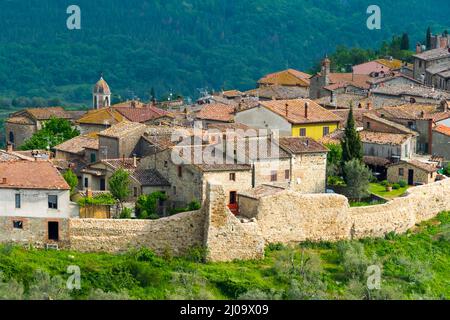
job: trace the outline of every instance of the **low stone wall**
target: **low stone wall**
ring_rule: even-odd
[[[344,196],[331,194],[305,195],[289,191],[285,191],[275,195],[260,199],[257,216],[257,222],[266,243],[296,243],[307,240],[314,241],[336,241],[346,239],[370,237],[381,237],[390,232],[403,233],[418,223],[436,216],[440,212],[450,210],[450,178],[446,180],[410,189],[404,197],[397,198],[385,204],[366,207],[350,208],[348,201]]]
[[[200,210],[198,211],[182,213],[177,215],[157,220],[122,220],[110,219],[106,220],[92,219],[70,219],[70,246],[72,250],[83,251],[95,251],[118,252],[129,250],[131,248],[147,247],[160,254],[167,251],[175,255],[181,255],[187,252],[188,249],[197,246],[202,246],[204,241],[204,213]]]

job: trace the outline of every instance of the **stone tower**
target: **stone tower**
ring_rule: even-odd
[[[109,86],[102,76],[100,79],[95,85],[93,89],[93,109],[99,109],[107,107],[110,107],[111,103],[111,92]]]
[[[329,77],[330,73],[331,66],[331,62],[328,57],[327,55],[324,60],[322,62],[322,68],[321,72],[323,79],[324,86],[328,86],[330,83]]]

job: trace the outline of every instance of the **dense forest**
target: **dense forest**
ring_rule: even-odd
[[[172,92],[195,97],[198,88],[230,88],[247,89],[253,87],[259,77],[269,72],[288,67],[310,70],[324,54],[335,52],[337,45],[365,48],[379,47],[383,41],[403,32],[409,32],[411,45],[424,39],[427,26],[432,26],[433,31],[442,32],[449,24],[450,7],[437,0],[426,1],[411,0],[392,1],[378,0],[382,16],[381,30],[369,30],[366,25],[368,1],[354,0],[296,0],[127,0],[79,0],[75,2],[81,8],[81,30],[70,30],[65,26],[69,15],[65,11],[74,1],[60,0],[4,0],[0,5],[0,108],[6,109],[10,106],[67,104],[78,105],[90,102],[90,88],[102,71],[117,98],[130,98],[134,95],[147,100],[152,87],[160,98]]]

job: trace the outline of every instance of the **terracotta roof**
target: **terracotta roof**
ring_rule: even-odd
[[[293,154],[316,153],[321,153],[329,151],[325,146],[318,142],[310,138],[302,137],[281,137],[279,140],[280,146],[289,152]]]
[[[109,86],[105,80],[104,80],[102,76],[100,79],[95,85],[93,89],[93,92],[96,93],[107,94],[111,94],[111,92]]]
[[[391,167],[392,165],[392,167],[404,164],[409,164],[415,167],[423,170],[429,173],[432,173],[437,171],[437,164],[435,163],[428,163],[416,160],[414,160],[402,161],[404,160],[400,161],[400,162],[389,165]]]
[[[245,131],[250,129],[252,128],[244,124],[236,123],[212,123],[208,125],[208,130],[214,129],[225,133],[228,130],[243,130]]]
[[[135,108],[142,108],[146,106],[146,104],[138,100],[128,100],[126,101],[120,102],[111,106],[111,108],[132,107]]]
[[[34,189],[57,190],[69,190],[70,188],[64,179],[55,167],[49,161],[15,161],[11,162],[0,162],[0,188]],[[3,182],[6,177],[6,183]]]
[[[170,186],[170,184],[157,170],[151,169],[136,169],[132,174],[133,177],[143,186]]]
[[[23,116],[14,116],[7,119],[6,120],[7,123],[21,124],[24,125],[34,125],[34,123],[30,118]]]
[[[77,136],[54,147],[55,150],[66,152],[74,154],[83,154],[86,148],[97,150],[99,149],[99,141],[98,139],[89,137],[89,136],[84,135],[82,136]]]
[[[403,63],[401,60],[395,59],[378,59],[374,61],[386,66],[391,69],[398,69],[402,67]]]
[[[429,61],[434,60],[450,57],[450,50],[447,48],[439,48],[437,49],[429,50],[419,54],[414,55],[413,57],[423,60]]]
[[[363,115],[370,111],[369,110],[361,108],[355,108],[357,107],[353,108],[353,114],[355,122],[357,127],[363,127]],[[350,109],[340,109],[336,110],[329,110],[336,115],[341,118],[340,127],[344,129],[348,120]]]
[[[309,87],[310,83],[309,78],[312,76],[303,72],[292,69],[289,69],[266,75],[258,81],[259,84],[268,85],[296,86]]]
[[[218,121],[225,122],[233,122],[234,118],[235,107],[234,105],[214,104],[207,104],[198,112],[196,116],[198,119]]]
[[[124,116],[122,116],[119,112],[112,108],[102,108],[102,109],[90,111],[78,120],[76,122],[80,124],[86,124],[107,125],[111,125],[115,124],[124,120]]]
[[[450,99],[450,93],[448,92],[420,85],[400,84],[389,86],[379,86],[371,90],[372,94],[376,94],[396,96],[402,97],[403,96],[421,97],[431,99],[439,100],[446,99]]]
[[[369,119],[383,124],[387,126],[395,129],[401,132],[402,133],[414,135],[418,135],[418,133],[410,129],[403,125],[378,116],[378,115],[371,113],[364,113],[363,115],[363,121],[365,120],[364,118],[368,118]]]
[[[115,107],[115,111],[116,110],[128,120],[134,122],[144,123],[151,120],[157,119],[163,117],[172,117],[169,112],[166,111],[153,106],[147,106],[142,108],[124,107]]]
[[[176,145],[176,143],[172,141],[172,135],[170,134],[166,134],[164,135],[143,135],[142,138],[152,145],[156,147],[159,151],[163,151],[172,147]]]
[[[330,83],[330,84],[343,83],[349,84],[363,89],[369,89],[371,85],[367,84],[370,79],[370,75],[362,75],[350,73],[330,73],[329,77]]]
[[[223,91],[222,94],[224,97],[231,98],[237,97],[242,95],[243,93],[241,91],[237,90],[226,90],[228,91]]]
[[[333,132],[319,139],[319,142],[323,144],[340,144],[344,136],[344,130],[342,129],[338,129]]]
[[[37,120],[47,120],[53,117],[57,118],[70,119],[72,118],[72,115],[66,111],[61,107],[49,107],[45,108],[32,108],[26,109],[27,114],[28,113]]]
[[[334,96],[333,101],[331,101],[331,96],[325,96],[321,98],[313,100],[318,104],[325,107],[342,108],[349,110],[350,105],[353,105],[355,111],[358,109],[358,105],[361,104],[363,108],[367,108],[367,106],[370,102],[373,106],[373,99],[369,98],[365,95],[346,93],[336,93]]]
[[[114,125],[109,128],[98,133],[99,136],[103,136],[117,138],[130,134],[137,131],[141,131],[145,129],[146,125],[139,123],[126,121],[122,121],[117,124]]]
[[[383,118],[394,119],[412,120],[427,119],[432,119],[436,113],[436,105],[406,104],[403,105],[383,107],[375,111],[376,115]]]
[[[237,193],[239,194],[239,196],[245,197],[258,200],[258,199],[269,196],[285,191],[285,189],[284,188],[270,185],[267,185],[263,184],[265,185],[260,185],[250,190],[245,191]]]
[[[10,161],[17,160],[23,160],[24,157],[17,154],[8,152],[3,150],[0,150],[0,162]],[[30,160],[32,160],[31,157]]]
[[[341,118],[317,104],[316,102],[308,99],[297,99],[293,100],[260,101],[260,105],[263,106],[284,118],[288,121],[293,124],[321,123],[334,122],[340,122]],[[308,104],[308,109],[307,116],[306,118],[305,105]]]
[[[409,139],[413,135],[407,134],[395,134],[391,133],[377,132],[364,130],[359,133],[363,143],[368,143],[386,145],[400,145]]]
[[[438,125],[440,126],[436,126],[433,130],[437,132],[450,137],[450,127],[443,125]],[[450,149],[450,146],[449,147]]]
[[[368,165],[379,166],[383,166],[383,167],[388,165],[391,163],[390,160],[389,160],[385,158],[373,156],[364,156],[363,158],[363,162]]]
[[[279,100],[303,98],[305,95],[305,90],[303,87],[291,86],[270,85],[264,86],[244,92],[244,94],[248,96],[261,98],[268,99],[275,99]]]

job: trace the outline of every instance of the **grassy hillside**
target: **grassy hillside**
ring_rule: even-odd
[[[140,299],[450,299],[450,286],[448,275],[450,268],[450,213],[442,213],[438,218],[423,224],[407,234],[398,236],[390,234],[384,239],[343,242],[335,244],[303,244],[289,249],[281,245],[270,245],[265,260],[257,261],[201,264],[202,250],[193,250],[186,258],[172,258],[169,253],[160,259],[145,249],[120,255],[76,253],[78,252],[27,250],[10,246],[0,246],[0,270],[3,274],[0,284],[0,298],[71,298],[67,290],[59,290],[69,276],[66,272],[68,265],[80,266],[82,290],[72,292],[72,298],[83,299],[125,298]],[[366,271],[369,264],[382,266],[381,290],[366,291]]]
[[[378,47],[383,40],[389,40],[393,34],[410,33],[411,44],[424,39],[426,27],[430,24],[437,33],[450,26],[448,20],[450,9],[439,0],[421,1],[417,0],[377,1],[382,11],[382,30],[371,31],[366,28],[366,9],[373,2],[366,0],[313,1],[305,0],[236,0],[232,1],[210,0],[80,0],[76,2],[81,8],[81,30],[69,31],[66,27],[66,9],[73,2],[66,0],[7,0],[0,4],[0,96],[12,99],[18,96],[52,98],[72,103],[89,103],[91,86],[102,70],[116,95],[127,98],[137,95],[144,99],[148,97],[153,86],[159,98],[171,91],[194,96],[198,87],[251,89],[259,77],[269,72],[288,67],[308,69],[327,53],[333,52],[338,45],[362,47]],[[0,107],[8,102],[0,100]]]

